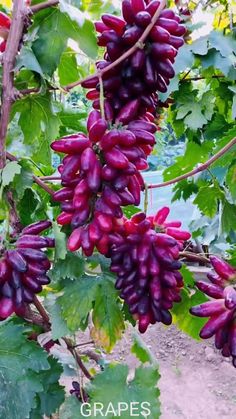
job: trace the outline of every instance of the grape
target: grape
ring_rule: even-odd
[[[226,262],[215,256],[211,256],[210,261],[217,275],[211,273],[207,275],[211,283],[207,283],[203,281],[198,281],[196,284],[199,289],[212,299],[211,300],[190,309],[190,314],[200,317],[210,317],[206,324],[203,327],[200,332],[200,338],[205,339],[215,336],[215,344],[216,348],[221,350],[223,356],[232,357],[232,362],[235,368],[236,366],[236,294],[235,283],[236,269],[231,266]]]
[[[27,304],[32,303],[35,293],[41,292],[43,285],[49,284],[50,280],[46,274],[51,265],[43,249],[50,247],[54,247],[54,239],[37,235],[52,226],[51,222],[47,220],[34,223],[28,226],[23,229],[18,239],[14,245],[15,249],[4,250],[0,262],[0,320],[5,319],[15,312],[18,316],[24,316]]]
[[[89,401],[89,397],[87,393],[85,391],[80,385],[77,381],[73,381],[72,384],[72,389],[70,390],[70,394],[75,395],[78,399],[79,401],[83,403],[87,403]]]
[[[171,315],[169,311],[173,306],[173,303],[181,301],[180,292],[183,282],[182,277],[179,271],[181,264],[178,260],[179,256],[179,250],[182,249],[182,241],[164,232],[156,232],[156,229],[162,227],[154,223],[154,219],[158,219],[164,223],[169,212],[165,207],[157,213],[156,217],[148,217],[142,212],[134,215],[130,220],[123,218],[123,223],[116,226],[115,233],[110,234],[110,248],[109,255],[111,258],[111,271],[117,274],[116,287],[120,292],[120,295],[128,305],[131,313],[139,321],[139,329],[141,333],[145,332],[150,323],[161,322],[167,324],[171,324]],[[163,230],[166,228],[162,226]]]

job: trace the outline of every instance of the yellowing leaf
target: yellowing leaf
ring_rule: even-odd
[[[12,0],[1,0],[1,4],[2,6],[7,8],[10,9],[12,8]]]

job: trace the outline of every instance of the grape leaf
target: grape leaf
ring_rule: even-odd
[[[38,392],[36,399],[37,403],[37,407],[30,413],[35,415],[38,414],[40,418],[45,415],[48,416],[56,412],[56,411],[61,405],[64,401],[65,397],[64,387],[59,384],[59,380],[63,372],[63,368],[56,359],[51,356],[47,358],[51,368],[45,371],[41,371],[38,375],[39,380],[43,383],[43,391]]]
[[[0,415],[1,418],[22,419],[29,417],[30,410],[35,407],[35,394],[43,391],[43,386],[40,377],[37,373],[50,368],[47,358],[47,353],[34,342],[29,340],[23,335],[24,329],[21,325],[14,325],[11,321],[0,325]]]
[[[66,239],[66,235],[65,233],[61,231],[61,229],[57,223],[55,222],[53,222],[53,230],[55,241],[55,260],[60,259],[65,259],[67,254]]]
[[[66,48],[68,49],[62,53],[60,61],[58,68],[58,73],[60,84],[61,86],[66,85],[71,83],[79,79],[80,75],[78,69],[78,67],[75,52],[69,48]]]
[[[28,225],[34,221],[35,216],[38,215],[42,217],[43,218],[47,218],[46,212],[41,198],[37,192],[33,189],[27,188],[25,190],[21,200],[17,203],[17,206],[20,216],[21,223],[24,225]]]
[[[140,367],[135,369],[135,375],[132,380],[128,380],[128,374],[129,370],[127,365],[109,365],[104,372],[97,374],[92,382],[85,386],[85,390],[89,395],[91,406],[92,417],[96,403],[102,404],[104,413],[97,412],[96,417],[100,419],[105,416],[109,419],[115,417],[119,416],[123,419],[130,419],[133,415],[143,416],[147,415],[156,419],[160,418],[160,411],[159,390],[156,386],[160,376],[156,366]],[[67,409],[70,408],[71,419],[79,419],[84,417],[84,413],[81,407],[81,403],[77,402],[77,409],[74,400],[67,403]],[[60,419],[64,419],[68,418],[64,408],[61,412]],[[123,411],[118,411],[119,408],[118,403],[123,403]],[[87,415],[86,410],[89,406],[84,406],[84,410]],[[144,409],[145,406],[148,410]]]
[[[21,67],[31,70],[43,76],[43,73],[38,61],[34,53],[30,47],[25,45],[24,45],[20,52],[20,54],[17,60],[16,67],[17,70],[21,69]]]
[[[0,184],[1,190],[6,186],[10,184],[14,179],[16,175],[20,174],[21,170],[21,167],[18,162],[14,161],[10,161],[12,162],[8,162],[5,166],[0,172]]]
[[[53,268],[50,272],[50,277],[54,280],[52,281],[57,282],[63,279],[67,278],[72,279],[77,279],[82,276],[82,275],[84,271],[84,260],[80,254],[79,253],[75,253],[67,252],[64,259],[62,258],[58,259],[54,264]]]
[[[189,309],[194,306],[203,303],[207,300],[203,293],[197,290],[193,295],[185,288],[181,291],[182,303],[175,304],[172,310],[171,310],[173,318],[173,323],[181,330],[196,340],[200,340],[199,335],[200,330],[206,322],[206,319],[193,316],[189,313]]]
[[[127,206],[122,208],[123,212],[126,217],[130,219],[133,215],[141,211],[141,209],[133,205],[129,205]]]
[[[16,192],[19,199],[21,199],[23,196],[26,189],[31,187],[33,183],[33,175],[31,170],[30,169],[29,165],[26,160],[24,160],[20,161],[21,170],[20,173],[15,175],[14,180],[14,188]]]
[[[43,164],[51,164],[51,158],[50,141],[55,138],[56,138],[59,132],[60,121],[53,108],[51,98],[51,94],[44,95],[29,95],[22,99],[15,102],[12,108],[12,118],[19,113],[19,125],[24,135],[24,141],[26,145],[29,145],[35,157],[35,161],[43,162]]]
[[[236,206],[232,204],[227,201],[225,201],[223,208],[221,222],[222,231],[228,233],[229,233],[232,231],[234,232],[236,229]]]
[[[94,327],[92,328],[91,335],[94,340],[97,344],[101,346],[108,352],[110,352],[116,343],[118,339],[120,339],[125,328],[123,316],[120,305],[117,300],[118,300],[118,294],[114,287],[114,285],[104,274],[104,278],[98,286],[95,301],[92,317]]]
[[[87,112],[83,110],[79,109],[68,108],[61,111],[58,115],[61,121],[61,122],[66,129],[68,129],[72,130],[76,132],[81,131],[86,132],[86,124]]]
[[[185,154],[176,158],[176,163],[170,167],[169,167],[163,172],[164,180],[169,180],[190,170],[198,163],[203,162],[207,160],[208,155],[212,148],[212,143],[206,142],[200,145],[194,142],[188,142],[186,147]]]
[[[48,293],[44,301],[44,304],[49,314],[51,325],[52,339],[55,340],[59,339],[64,336],[66,336],[70,334],[70,332],[65,321],[62,316],[61,309],[61,308],[57,300],[57,296],[55,294],[49,293]]]
[[[97,41],[96,37],[93,23],[87,19],[86,19],[81,27],[78,26],[77,23],[72,20],[70,22],[70,28],[69,37],[71,37],[74,41],[78,42],[78,44],[80,48],[86,55],[92,59],[96,59],[98,51]]]
[[[234,68],[234,58],[233,54],[228,55],[230,56],[223,57],[219,52],[214,49],[210,49],[207,55],[201,58],[202,65],[203,69],[211,67],[215,69],[220,69],[218,70],[222,71],[225,76],[228,76],[231,69]]]
[[[227,34],[227,35],[220,31],[211,31],[210,35],[209,36],[209,41],[212,47],[219,51],[222,57],[227,57],[234,52],[235,53],[236,53],[235,40],[233,36]]]
[[[209,37],[205,36],[197,39],[192,43],[190,47],[192,52],[195,54],[200,55],[206,55],[208,51],[208,38]]]
[[[131,348],[131,352],[143,363],[145,363],[147,362],[155,364],[156,362],[154,355],[152,354],[150,350],[142,339],[140,335],[139,334],[135,332],[133,336],[133,344]]]
[[[236,170],[235,161],[234,163],[228,170],[226,178],[226,182],[227,184],[233,199],[236,200]]]
[[[218,185],[212,184],[208,185],[207,185],[200,188],[198,193],[194,201],[194,204],[196,204],[202,213],[212,218],[216,213],[218,208],[218,202],[224,198],[224,194],[221,190]]]
[[[62,315],[65,320],[67,325],[71,332],[76,332],[79,328],[83,330],[87,324],[87,317],[93,306],[93,304],[96,298],[97,289],[99,281],[99,277],[86,275],[81,278],[77,279],[73,281],[67,281],[66,286],[64,289],[64,294],[58,298],[58,302],[60,306],[62,311]]]
[[[65,49],[67,44],[68,37],[68,33],[70,22],[66,15],[60,12],[60,10],[56,8],[49,8],[37,13],[37,14],[32,30],[38,29],[37,34],[37,38],[32,45],[32,49],[44,73],[51,76],[56,69],[60,61],[61,55]]]

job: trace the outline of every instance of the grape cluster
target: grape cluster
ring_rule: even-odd
[[[180,292],[183,282],[182,276],[179,270],[182,266],[179,260],[179,251],[182,249],[184,241],[190,238],[190,233],[180,230],[181,223],[177,222],[172,222],[168,223],[166,220],[170,208],[164,207],[153,217],[148,217],[142,212],[136,214],[129,220],[124,220],[123,224],[118,225],[115,231],[110,237],[112,245],[109,254],[111,261],[111,271],[117,274],[116,287],[120,292],[120,296],[128,304],[130,312],[139,323],[139,331],[144,334],[150,323],[161,322],[167,325],[171,324],[172,320],[171,314],[169,310],[173,307],[173,303],[181,301]]]
[[[60,225],[70,224],[73,230],[68,242],[68,248],[72,251],[78,250],[82,246],[85,255],[90,256],[93,252],[95,245],[102,255],[108,253],[109,235],[113,230],[116,219],[121,219],[123,215],[121,207],[132,204],[139,205],[141,191],[144,187],[144,183],[139,171],[148,168],[147,157],[151,152],[155,141],[154,134],[156,130],[155,124],[141,119],[130,121],[126,127],[122,126],[109,129],[106,120],[102,118],[99,111],[93,110],[89,115],[87,124],[88,132],[88,137],[82,133],[71,135],[55,141],[50,145],[54,151],[66,153],[59,168],[63,188],[54,193],[54,200],[61,203],[62,212],[57,220]]]
[[[194,307],[190,309],[191,314],[201,317],[210,317],[210,318],[201,330],[200,336],[203,340],[215,336],[215,344],[216,348],[221,350],[223,356],[228,357],[232,356],[234,368],[236,365],[236,286],[236,269],[231,266],[228,263],[213,255],[210,259],[212,265],[216,273],[209,273],[208,276],[210,283],[199,281],[196,284],[199,289],[212,299],[209,301]]]
[[[0,319],[5,319],[14,312],[20,316],[24,316],[26,305],[32,302],[35,294],[42,291],[42,286],[50,282],[47,272],[50,268],[50,263],[45,252],[42,249],[54,247],[54,239],[38,235],[51,226],[51,221],[44,220],[30,225],[24,228],[13,249],[3,250],[0,262]]]
[[[3,53],[5,50],[6,46],[6,42],[11,24],[11,20],[5,13],[0,11],[0,38],[2,38],[2,42],[0,39],[0,53]]]
[[[134,53],[112,69],[103,74],[102,80],[105,99],[105,111],[108,119],[117,123],[122,122],[127,108],[133,107],[134,116],[144,116],[148,113],[155,113],[158,103],[158,96],[156,92],[166,92],[168,84],[175,74],[173,66],[178,49],[184,44],[183,36],[186,28],[180,24],[180,18],[170,9],[166,9],[161,12],[155,24],[144,41]],[[122,6],[123,18],[107,14],[102,15],[102,21],[95,22],[95,27],[98,33],[98,45],[106,48],[103,60],[97,62],[97,69],[102,70],[111,64],[124,53],[138,42],[143,33],[151,21],[160,4],[157,0],[148,1],[140,0],[122,0]],[[87,94],[87,98],[93,101],[94,109],[100,109],[100,103],[99,99],[100,85],[99,78],[95,76],[83,82],[81,86],[91,89]]]
[[[60,225],[70,225],[72,231],[68,240],[68,250],[75,251],[82,247],[84,254],[89,257],[95,249],[112,260],[111,270],[117,273],[118,279],[116,285],[130,308],[131,313],[138,318],[140,331],[144,332],[150,323],[161,321],[167,325],[172,321],[169,310],[175,302],[180,300],[179,292],[182,285],[182,278],[180,272],[179,251],[182,247],[184,241],[190,237],[189,233],[180,231],[181,222],[176,221],[169,224],[166,220],[169,213],[169,208],[164,208],[154,217],[147,217],[142,213],[133,217],[130,221],[123,217],[122,207],[129,205],[139,205],[141,192],[144,188],[144,182],[140,171],[148,169],[147,157],[153,150],[157,128],[154,123],[158,101],[157,91],[166,92],[169,79],[174,76],[173,64],[178,49],[183,43],[184,28],[172,10],[167,9],[161,12],[160,16],[142,45],[129,57],[104,74],[102,78],[103,101],[100,97],[101,85],[97,76],[90,77],[82,83],[83,87],[91,89],[87,94],[87,98],[93,101],[94,110],[90,112],[87,122],[88,135],[81,133],[67,136],[53,142],[51,146],[54,151],[66,154],[58,169],[61,175],[62,188],[54,193],[54,200],[60,202],[62,211],[57,220]],[[146,3],[142,0],[122,0],[123,19],[112,15],[102,15],[102,22],[96,22],[95,27],[99,33],[98,44],[107,48],[103,60],[97,62],[97,68],[101,70],[111,64],[138,41],[149,24],[160,4],[157,0]]]

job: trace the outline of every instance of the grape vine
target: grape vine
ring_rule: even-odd
[[[66,41],[80,35],[80,49],[91,23],[84,15],[75,36],[72,16],[74,5],[67,6],[55,0],[38,3],[21,0],[14,2],[11,16],[0,9],[0,54],[2,70],[0,132],[0,194],[3,202],[1,206],[0,269],[0,325],[30,325],[24,333],[26,345],[36,340],[46,353],[45,371],[54,361],[50,354],[57,345],[67,350],[87,380],[97,382],[93,371],[88,369],[77,344],[71,336],[79,329],[85,330],[90,320],[94,324],[91,333],[95,343],[111,349],[124,330],[124,320],[136,323],[141,334],[156,323],[171,324],[176,305],[181,307],[182,297],[191,287],[201,303],[191,308],[192,322],[196,318],[209,318],[200,331],[200,338],[205,339],[215,336],[215,345],[225,357],[232,357],[232,365],[236,368],[236,296],[232,222],[235,191],[232,181],[236,175],[227,154],[231,150],[234,162],[235,130],[229,116],[228,130],[221,141],[205,145],[205,141],[222,128],[214,119],[209,130],[205,127],[210,119],[215,105],[223,112],[222,97],[214,99],[207,87],[208,73],[194,73],[194,64],[186,64],[185,73],[177,82],[181,93],[179,102],[174,87],[179,76],[178,60],[184,50],[201,58],[206,48],[224,53],[222,45],[216,36],[192,50],[190,39],[193,8],[183,8],[179,1],[174,8],[168,8],[166,0],[122,0],[120,15],[105,12],[94,24],[92,33],[103,56],[94,63],[94,73],[87,75],[77,69],[73,80],[66,74],[66,82],[61,83],[59,67],[65,52],[72,63],[75,58]],[[197,252],[193,243],[200,234],[200,227],[193,230],[193,236],[182,227],[183,220],[168,221],[170,207],[164,206],[154,214],[149,214],[148,190],[175,184],[176,195],[188,199],[193,193],[198,194],[195,200],[203,214],[207,216],[221,215],[225,224],[224,241],[231,243],[232,265],[212,253],[208,246],[197,243]],[[162,134],[162,115],[169,114],[168,131],[175,130],[188,139],[185,154],[167,174],[163,182],[145,184],[143,172],[149,169],[149,158],[158,147],[157,140]],[[40,28],[53,18],[54,12],[60,27],[66,27],[66,39],[50,69],[45,70],[44,43],[36,50],[37,40],[41,41]],[[57,98],[78,86],[82,105],[86,102],[85,115],[81,124],[79,113],[70,115],[68,125],[63,126],[59,121],[68,118]],[[93,399],[91,388],[87,388],[80,376],[74,380],[70,391],[77,403],[87,403]],[[186,261],[206,265],[208,273],[206,278],[191,285],[182,262]],[[38,162],[33,168],[33,160],[25,155],[32,144],[29,140],[32,124],[26,113],[35,106],[42,120],[34,122],[36,131],[33,158],[39,153]],[[17,136],[19,126],[26,140],[18,157],[15,153],[12,137]],[[50,164],[43,162],[44,144],[47,152],[60,160],[56,175]],[[221,158],[229,170],[223,182],[214,169]],[[221,67],[211,78],[219,91],[225,77]],[[235,117],[235,90],[232,68],[229,88]],[[189,84],[199,81],[205,85],[199,95]],[[61,313],[62,320],[56,324],[64,332],[57,332],[54,322],[55,313]],[[79,289],[77,309],[69,307]],[[205,188],[209,200],[199,204]],[[115,312],[114,318],[107,323],[109,309]],[[138,208],[145,192],[144,212]],[[41,415],[49,415],[55,411],[54,406],[50,411],[41,410]],[[80,313],[81,299],[86,301],[84,313]],[[195,183],[195,175],[206,174]],[[192,113],[197,115],[197,126],[192,119]],[[227,210],[231,217],[222,216],[222,212]],[[189,151],[189,143],[194,148],[193,156]],[[184,118],[187,128],[181,132]],[[40,335],[49,335],[41,343]],[[100,301],[106,300],[105,310]],[[48,135],[49,143],[42,142]],[[68,306],[73,314],[68,314]],[[199,110],[201,100],[203,108]]]

